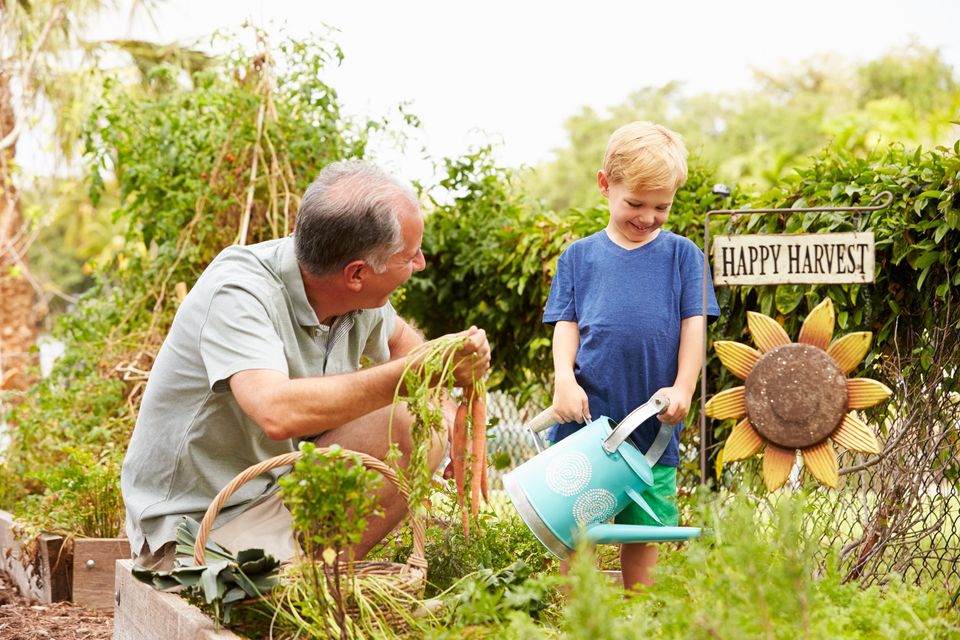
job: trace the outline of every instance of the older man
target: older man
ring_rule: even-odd
[[[420,248],[424,223],[414,191],[375,166],[351,160],[327,166],[303,196],[292,237],[224,250],[207,268],[183,302],[153,366],[120,478],[127,514],[127,531],[138,565],[159,569],[173,567],[175,530],[182,515],[201,518],[217,492],[243,469],[267,458],[296,450],[300,440],[310,436],[322,447],[333,443],[383,459],[389,448],[388,423],[393,395],[412,349],[423,342],[421,336],[397,315],[387,300],[392,292],[426,264]],[[288,512],[278,497],[275,473],[246,482],[233,496],[216,521],[210,538],[234,550],[259,546],[283,559],[291,557],[296,549]],[[471,327],[457,360],[456,382],[465,386],[489,368],[490,350],[484,331]],[[372,520],[357,553],[360,558],[404,517],[407,505],[391,486],[380,489],[384,517]],[[409,454],[409,415],[394,420],[393,439]],[[446,443],[438,440],[431,449],[429,465],[438,468]],[[375,364],[361,368],[362,358]]]

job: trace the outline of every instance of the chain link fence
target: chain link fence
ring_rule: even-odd
[[[870,458],[845,452],[840,461],[843,484],[839,492],[826,492],[814,514],[824,532],[824,546],[839,550],[839,561],[847,579],[867,583],[881,581],[894,572],[908,581],[942,581],[947,588],[960,588],[960,433],[960,397],[956,377],[960,361],[956,348],[960,340],[960,312],[947,310],[944,326],[896,339],[897,350],[885,360],[886,378],[895,382],[894,393],[879,421],[883,452]]]
[[[534,406],[518,407],[511,397],[499,392],[490,392],[488,396],[488,414],[497,424],[490,431],[491,438],[488,444],[488,454],[495,463],[489,470],[489,480],[494,489],[503,489],[502,478],[505,473],[534,456],[537,452],[533,438],[524,426],[528,420],[541,411],[543,407]]]

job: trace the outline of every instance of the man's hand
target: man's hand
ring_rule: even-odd
[[[560,423],[576,422],[581,424],[591,420],[587,394],[572,375],[568,376],[558,376],[556,381],[553,402],[554,417]]]
[[[461,348],[455,352],[454,357],[455,368],[453,373],[456,385],[463,388],[469,388],[488,371],[491,361],[491,348],[487,340],[485,330],[472,326],[467,330],[455,335],[468,337]]]

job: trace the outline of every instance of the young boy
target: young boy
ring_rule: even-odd
[[[703,311],[703,253],[692,241],[662,229],[677,191],[687,181],[686,149],[678,134],[654,123],[638,121],[625,125],[612,133],[596,183],[609,204],[610,218],[605,229],[573,243],[560,257],[545,311],[544,323],[554,325],[553,352],[555,371],[554,413],[558,423],[550,437],[555,442],[575,432],[586,421],[604,415],[617,422],[656,393],[669,399],[670,405],[658,420],[678,427],[654,470],[655,485],[643,495],[664,525],[677,525],[676,468],[679,463],[679,433],[690,406],[702,362],[704,322]],[[621,567],[625,586],[653,584],[649,572],[658,559],[657,546],[643,544],[621,545]],[[650,419],[633,432],[631,440],[643,453],[650,447],[660,427],[657,419]],[[657,524],[633,504],[615,518],[619,524]],[[712,289],[709,285],[707,313],[711,320],[720,314]]]

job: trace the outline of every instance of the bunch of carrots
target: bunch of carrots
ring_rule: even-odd
[[[465,536],[469,536],[469,525],[470,515],[475,519],[478,513],[480,497],[488,502],[486,440],[486,391],[481,382],[466,391],[458,407],[453,426],[451,441],[451,461],[458,502],[461,512]],[[465,502],[467,481],[470,485],[469,514]]]
[[[453,356],[467,338],[460,336],[426,342],[416,350],[395,391],[394,408],[405,402],[413,418],[410,433],[413,444],[410,460],[406,470],[398,470],[407,483],[411,508],[416,509],[427,502],[431,491],[431,475],[427,461],[431,438],[446,432],[442,407],[454,393],[455,381],[453,373],[456,366]],[[481,496],[487,500],[486,427],[486,387],[483,380],[476,380],[469,388],[465,389],[457,410],[451,435],[451,464],[457,492],[457,502],[461,511],[465,535],[469,535],[469,519],[477,516]],[[388,460],[397,460],[401,456],[395,445],[391,445]]]

